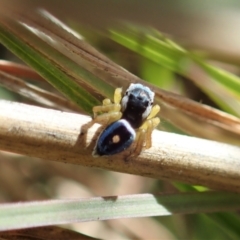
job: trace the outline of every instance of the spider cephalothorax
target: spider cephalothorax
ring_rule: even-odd
[[[140,127],[145,119],[147,118],[151,111],[153,103],[154,97],[154,92],[151,91],[148,87],[144,86],[141,84],[131,84],[129,88],[127,90],[123,98],[122,97],[121,106],[122,106],[121,110],[123,114],[122,118],[127,120],[131,125],[132,127],[136,129]]]
[[[144,147],[146,149],[151,147],[151,134],[154,128],[159,124],[160,120],[156,115],[161,108],[157,105],[153,106],[154,94],[149,88],[141,84],[131,84],[122,98],[122,89],[118,87],[115,91],[113,104],[109,99],[103,99],[103,106],[97,106],[93,108],[94,116],[94,121],[107,126],[101,134],[97,142],[93,152],[93,156],[111,155],[119,153],[126,149],[136,140],[136,146],[134,151],[137,156]],[[98,115],[99,112],[103,114]]]

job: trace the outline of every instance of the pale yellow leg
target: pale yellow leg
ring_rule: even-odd
[[[103,100],[103,104],[102,105],[104,106],[113,104],[110,99],[107,98]]]
[[[149,119],[150,119],[156,116],[160,110],[160,106],[158,105],[154,105],[152,108],[150,113],[148,117],[146,118]]]
[[[107,105],[97,106],[93,107],[93,111],[94,117],[95,118],[99,116],[101,116],[97,114],[100,112],[103,112],[103,114],[114,112],[120,112],[121,108],[121,105],[119,104],[109,104],[111,105]]]
[[[120,104],[122,97],[122,88],[117,88],[115,89],[114,98],[114,103],[116,104]]]
[[[108,125],[118,120],[122,117],[122,113],[120,112],[110,112],[112,113],[107,113],[96,116],[97,117],[92,120],[93,123],[98,123],[102,125]]]
[[[153,131],[157,126],[160,122],[160,119],[157,117],[147,120],[147,122],[146,122],[148,126],[146,130],[145,148],[146,149],[151,148],[152,144],[152,133]]]
[[[110,99],[107,98],[103,100],[103,104],[101,106],[97,106],[93,107],[93,122],[95,122],[99,123],[103,125],[107,125],[113,122],[118,120],[122,117],[121,108],[120,101],[121,103],[122,94],[122,90],[121,88],[117,88],[115,91],[114,96],[114,102],[112,103]]]
[[[160,122],[160,119],[157,117],[155,117],[158,113],[160,110],[160,106],[158,105],[154,105],[147,119],[142,125],[139,129],[139,133],[140,135],[144,135],[145,138],[143,142],[142,143],[142,147],[145,149],[147,149],[151,147],[152,143],[152,136],[151,138],[152,132],[157,126]]]
[[[137,129],[137,134],[135,142],[134,149],[131,155],[136,156],[140,154],[144,146],[144,143],[146,134],[146,130],[144,129],[139,129],[138,131]]]

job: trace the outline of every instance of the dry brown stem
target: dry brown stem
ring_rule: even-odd
[[[178,181],[207,186],[212,188],[238,192],[240,192],[240,148],[238,147],[207,140],[154,130],[153,135],[153,147],[145,151],[138,157],[130,157],[131,148],[123,153],[109,157],[93,158],[91,154],[100,130],[97,124],[90,126],[91,118],[83,115],[64,112],[16,103],[4,101],[0,101],[0,148],[4,150],[35,157],[41,158],[45,160],[51,160],[92,167],[96,167],[148,177]]]

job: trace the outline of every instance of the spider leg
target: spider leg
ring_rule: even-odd
[[[160,110],[160,106],[158,105],[154,105],[147,119],[140,128],[140,129],[142,128],[146,130],[145,137],[145,144],[144,148],[146,149],[151,148],[152,144],[152,136],[151,138],[152,132],[157,126],[160,122],[160,119],[157,117],[155,117]]]
[[[122,117],[121,108],[121,104],[120,104],[122,96],[122,88],[118,88],[115,90],[114,97],[114,102],[112,103],[110,99],[107,98],[103,100],[103,104],[101,106],[97,106],[93,107],[93,118],[94,118],[92,122],[94,123],[95,122],[99,123],[103,125],[106,125],[118,120]]]
[[[108,125],[118,120],[122,117],[122,113],[120,111],[118,112],[110,112],[99,115],[95,117],[92,121],[93,125],[95,123],[98,123],[102,125]]]
[[[154,105],[152,108],[150,113],[148,117],[146,118],[149,119],[150,119],[156,116],[160,110],[160,106],[158,105]]]
[[[107,98],[103,100],[102,103],[103,106],[109,105],[113,104],[110,99]]]
[[[136,134],[137,132],[135,142],[132,153],[131,154],[132,156],[136,156],[140,155],[141,152],[143,148],[146,134],[146,130],[144,129],[138,129],[137,131],[136,129]]]
[[[94,115],[93,117],[94,119],[98,117],[99,116],[106,114],[107,113],[116,112],[120,112],[121,108],[121,105],[119,104],[111,104],[107,105],[95,106],[93,108],[93,115]],[[101,114],[99,115],[99,113],[103,113]]]
[[[116,104],[120,104],[122,97],[122,88],[116,88],[114,94],[114,103]]]
[[[146,149],[151,148],[152,144],[152,132],[157,126],[160,122],[160,120],[158,117],[155,117],[148,119],[144,122],[140,128],[136,130],[136,134],[137,133],[135,142],[134,149],[131,155],[135,155],[136,156],[140,154],[143,149]],[[155,116],[158,112],[160,109],[158,105],[154,105],[156,106],[153,111],[149,114],[153,114],[150,116]]]
[[[151,148],[152,144],[152,138],[151,136],[153,131],[157,126],[160,122],[160,119],[158,117],[154,117],[156,118],[149,119],[146,121],[147,127],[146,129],[145,144],[144,148],[146,149]]]

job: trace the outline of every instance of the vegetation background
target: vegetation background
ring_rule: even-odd
[[[194,1],[164,1],[160,3],[153,1],[89,1],[82,3],[73,0],[66,1],[24,1],[20,3],[16,1],[2,1],[3,7],[0,12],[4,16],[9,9],[29,14],[38,6],[47,10],[71,28],[80,33],[88,43],[115,62],[129,71],[159,88],[182,95],[199,103],[205,104],[233,115],[237,118],[240,114],[240,90],[239,72],[240,48],[238,27],[240,23],[240,3],[234,0]],[[203,186],[192,186],[187,184],[161,180],[69,164],[47,161],[10,152],[2,151],[0,155],[0,203],[68,198],[69,199],[102,196],[119,196],[128,194],[155,193],[169,193],[180,194],[184,192],[203,192],[209,189]],[[116,219],[111,220],[74,223],[63,226],[98,239],[162,239],[166,240],[183,239],[236,239],[239,235],[240,214],[236,211],[232,213],[187,214],[142,218]],[[15,93],[7,89],[5,84],[1,83],[0,98],[32,105],[42,105],[23,95],[19,88]],[[8,50],[4,38],[4,24],[1,24],[1,41],[5,44],[0,47],[0,59],[21,63],[23,62]],[[160,129],[170,132],[189,135],[186,130],[164,118],[164,112]],[[43,81],[38,81],[31,77],[24,77],[24,81],[47,91],[59,94],[52,86]],[[200,64],[205,71],[200,70],[192,64],[193,59]],[[224,74],[209,68],[207,64],[224,70]],[[10,235],[1,235],[9,240],[17,232],[10,232]],[[118,86],[125,86],[126,82],[118,80]],[[202,131],[208,133],[210,128],[203,127]],[[235,144],[239,136],[232,138]],[[12,66],[12,74],[17,67]],[[28,236],[36,234],[29,231]],[[111,89],[106,95],[113,93]],[[201,202],[197,207],[201,210]],[[40,239],[48,239],[46,235]],[[0,69],[4,70],[4,63]],[[214,202],[211,209],[215,209]],[[218,140],[223,143],[223,138]],[[240,160],[240,156],[235,157]]]

